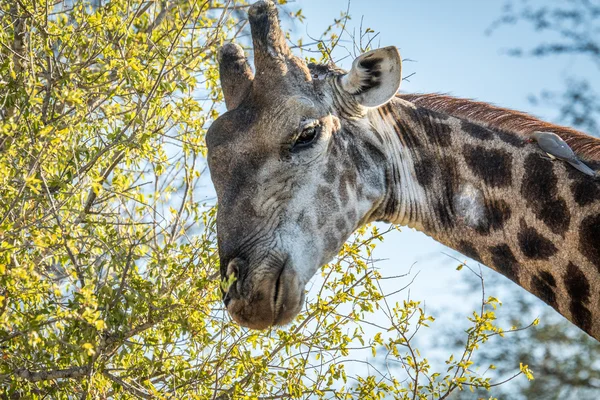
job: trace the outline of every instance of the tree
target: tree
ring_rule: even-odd
[[[215,207],[207,179],[204,138],[205,129],[218,114],[221,95],[217,82],[216,51],[223,42],[236,39],[245,30],[244,1],[57,0],[53,2],[17,0],[0,4],[0,326],[0,387],[4,398],[232,398],[347,397],[380,398],[386,394],[409,398],[435,398],[468,385],[485,387],[490,383],[456,361],[451,374],[435,374],[411,344],[412,333],[432,321],[416,301],[388,302],[378,285],[379,273],[368,257],[382,234],[374,228],[362,229],[323,272],[320,293],[290,327],[262,332],[244,330],[230,321],[222,307],[214,227]],[[354,362],[350,355],[362,350],[375,352],[383,343],[404,364],[410,379],[405,383],[382,371],[348,377],[345,367]],[[473,340],[480,341],[497,330],[489,313],[476,320]],[[362,331],[383,301],[388,320],[374,325],[379,334],[364,339]]]

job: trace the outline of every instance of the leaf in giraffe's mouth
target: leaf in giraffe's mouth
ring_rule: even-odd
[[[227,293],[232,285],[236,282],[237,278],[234,273],[232,273],[225,279],[221,280],[220,285],[224,293]]]

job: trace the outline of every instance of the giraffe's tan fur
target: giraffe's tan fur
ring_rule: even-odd
[[[396,48],[383,48],[358,57],[350,74],[361,79],[344,79],[345,71],[325,66],[308,66],[292,55],[279,28],[275,6],[269,1],[254,3],[249,13],[255,49],[255,79],[239,50],[229,48],[221,59],[221,74],[228,111],[214,122],[207,135],[208,161],[219,202],[217,225],[222,277],[235,274],[238,280],[223,296],[229,312],[239,324],[258,329],[288,323],[302,307],[305,286],[318,267],[331,259],[355,228],[377,219],[415,227],[450,247],[502,273],[543,300],[595,338],[600,339],[600,182],[560,162],[548,161],[537,145],[524,140],[533,130],[555,130],[595,169],[600,141],[575,131],[546,124],[525,114],[440,95],[393,95],[397,89],[381,85],[399,81],[400,59]]]
[[[439,195],[439,190],[427,190],[428,199],[421,215],[424,220],[425,232],[441,243],[461,251],[467,242],[478,253],[477,260],[507,275],[494,261],[489,248],[507,244],[518,264],[518,273],[510,277],[527,290],[542,298],[573,322],[581,325],[571,307],[578,307],[581,314],[590,313],[590,319],[584,322],[584,329],[595,337],[600,337],[600,270],[581,251],[580,227],[585,218],[600,216],[600,196],[585,206],[577,205],[570,184],[576,181],[594,187],[599,187],[600,183],[576,171],[566,163],[545,161],[543,152],[535,144],[524,141],[517,147],[498,138],[499,134],[515,135],[509,131],[500,133],[489,123],[491,138],[483,140],[470,135],[461,128],[463,119],[446,115],[444,120],[435,117],[436,113],[421,107],[415,109],[400,99],[383,107],[378,116],[389,126],[397,126],[399,121],[409,121],[400,130],[401,141],[407,142],[406,136],[420,137],[422,143],[430,142],[423,128],[428,120],[435,124],[447,124],[450,128],[451,144],[440,154],[435,146],[419,148],[414,151],[414,158],[425,157],[446,157],[450,154],[458,173],[458,187],[468,185],[482,195],[486,202],[505,202],[511,214],[499,229],[489,229],[489,233],[483,234],[467,220],[461,219],[454,202],[454,209],[444,210],[452,215],[454,222],[450,230],[442,224],[434,208]],[[520,189],[528,183],[523,179],[531,173],[526,167],[526,160],[541,159],[542,166],[548,168],[557,181],[557,198],[564,200],[569,213],[568,225],[563,232],[558,233],[549,228],[544,221],[531,212],[524,200]],[[467,163],[462,150],[463,146],[484,146],[486,150],[504,151],[511,156],[511,182],[505,187],[494,187],[484,184]],[[533,259],[524,254],[519,237],[525,229],[534,229],[556,247],[556,253],[542,260]],[[568,268],[570,263],[578,267],[590,288],[589,295],[581,304],[572,305],[573,294],[565,284],[569,277]],[[550,293],[541,293],[536,284],[542,272],[550,274],[555,281],[556,287]],[[434,178],[429,188],[433,189],[446,180],[441,175]],[[600,246],[600,236],[596,245]]]

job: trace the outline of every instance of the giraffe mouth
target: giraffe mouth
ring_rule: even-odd
[[[232,319],[241,325],[253,329],[263,330],[273,326],[282,326],[292,321],[302,308],[304,297],[304,287],[300,278],[290,263],[285,262],[273,275],[254,274],[249,279],[253,280],[248,284],[250,291],[237,297],[236,292],[228,293],[225,297],[226,308]],[[234,286],[231,290],[235,290]]]
[[[301,311],[304,299],[304,286],[290,263],[286,261],[280,271],[275,283],[273,298],[273,319],[272,325],[277,326],[282,326],[291,322],[297,314]]]
[[[275,283],[275,286],[273,300],[273,304],[274,324],[277,325],[279,321],[281,315],[281,311],[283,304],[282,293],[281,288],[282,284],[282,277],[286,266],[285,263],[281,270]]]

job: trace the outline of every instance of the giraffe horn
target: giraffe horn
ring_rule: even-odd
[[[218,57],[219,63],[219,69],[221,85],[227,109],[229,110],[236,109],[249,92],[254,76],[245,56],[243,49],[238,45],[232,43],[228,43],[221,47]]]
[[[286,38],[280,27],[277,8],[273,2],[269,0],[255,2],[250,8],[248,12],[254,49],[254,62],[256,69],[257,77],[264,77],[268,79],[274,75],[282,76],[287,75],[290,70],[296,75],[298,71],[306,80],[310,80],[310,75],[303,61],[293,56],[289,47],[286,42]]]

